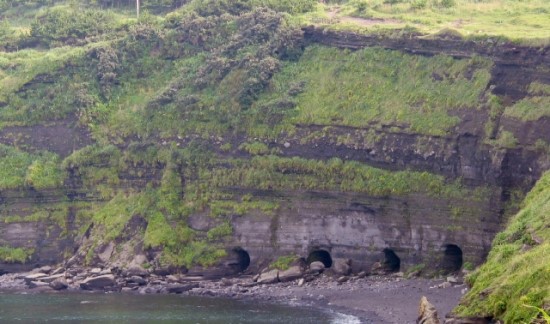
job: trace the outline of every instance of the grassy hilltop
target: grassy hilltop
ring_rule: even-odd
[[[75,186],[87,199],[74,203],[70,199],[29,207],[24,216],[4,209],[1,221],[6,223],[50,220],[63,229],[63,235],[89,236],[85,262],[93,262],[96,248],[111,242],[131,242],[162,253],[162,264],[191,267],[195,265],[209,266],[225,255],[224,239],[232,234],[231,216],[256,211],[267,214],[277,213],[278,203],[258,194],[236,194],[226,188],[254,190],[317,190],[365,193],[378,197],[419,193],[460,201],[489,199],[493,186],[469,187],[461,178],[451,179],[435,173],[405,167],[399,170],[384,169],[342,157],[324,159],[311,155],[285,157],[280,148],[290,140],[305,145],[324,140],[336,145],[358,146],[377,142],[384,131],[438,138],[450,137],[463,121],[464,111],[483,114],[483,144],[496,151],[517,148],[518,139],[496,121],[507,118],[522,124],[550,117],[550,85],[536,81],[525,86],[529,95],[513,104],[491,92],[492,59],[479,55],[460,59],[447,55],[423,56],[375,47],[353,51],[304,42],[302,27],[308,26],[394,38],[481,40],[489,46],[511,44],[541,48],[550,44],[550,2],[543,0],[419,0],[281,1],[273,0],[143,1],[142,14],[136,19],[132,1],[108,1],[0,0],[0,191],[5,192],[64,193]],[[531,320],[537,311],[522,305],[550,306],[548,203],[549,174],[545,175],[525,200],[522,211],[513,218],[504,232],[496,237],[488,263],[469,277],[474,285],[458,313],[491,315],[512,322]],[[86,139],[82,145],[67,152],[33,141],[33,128],[72,127]],[[26,262],[35,250],[0,245],[0,261]],[[213,225],[205,230],[194,230],[187,224],[190,215],[210,215]],[[127,228],[136,214],[147,220],[147,229],[128,238]],[[537,151],[550,153],[550,138],[536,142]],[[145,179],[137,188],[127,185],[127,179]],[[417,142],[418,150],[432,151],[425,142]],[[349,129],[362,130],[360,137],[350,135]],[[73,212],[75,229],[66,220]]]

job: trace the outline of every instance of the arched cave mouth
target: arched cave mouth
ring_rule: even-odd
[[[445,246],[443,261],[442,264],[442,269],[447,272],[455,272],[460,270],[463,264],[463,255],[462,251],[459,246],[453,244],[449,244]]]
[[[248,252],[242,248],[241,247],[237,247],[233,249],[232,248],[231,253],[234,258],[234,260],[230,265],[230,266],[236,274],[244,271],[249,267],[250,263],[250,256]]]
[[[316,261],[322,262],[324,264],[325,268],[330,268],[332,265],[332,258],[329,252],[328,252],[324,250],[315,250],[309,254],[306,261],[308,265]]]
[[[386,271],[391,272],[398,272],[400,269],[400,259],[392,249],[387,248],[383,250],[384,256],[384,260],[383,265]]]

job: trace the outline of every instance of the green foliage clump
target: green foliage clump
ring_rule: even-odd
[[[269,268],[274,269],[282,270],[283,271],[288,269],[291,265],[293,263],[298,260],[298,256],[294,255],[289,255],[285,256],[281,256],[276,259],[278,260],[276,260],[269,265]]]
[[[34,249],[16,248],[5,246],[0,246],[0,261],[8,263],[24,263],[28,261],[31,257],[34,252]]]
[[[0,189],[13,189],[27,187],[31,187],[38,190],[60,187],[63,183],[65,175],[60,168],[58,156],[53,153],[47,152],[41,152],[37,154],[33,154],[21,151],[14,147],[5,145],[0,145]]]
[[[541,308],[550,306],[550,263],[548,257],[550,253],[550,230],[548,226],[550,222],[550,172],[546,172],[527,196],[523,203],[523,207],[508,223],[506,229],[495,237],[487,262],[467,278],[472,288],[455,310],[459,315],[468,316],[486,316],[503,320],[507,323],[529,322],[539,314],[539,310],[524,306],[529,305]]]

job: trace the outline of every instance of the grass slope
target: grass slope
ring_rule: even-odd
[[[452,29],[463,36],[472,38],[483,37],[502,37],[512,40],[529,44],[539,45],[548,44],[550,40],[550,8],[547,0],[527,0],[521,1],[507,0],[353,0],[351,1],[329,1],[325,4],[321,4],[313,11],[299,16],[302,22],[324,25],[339,29],[349,29],[364,32],[381,32],[394,29],[413,29],[425,34],[434,34],[444,30]]]
[[[504,320],[507,323],[516,323],[529,322],[539,315],[539,310],[527,306],[533,306],[550,310],[550,172],[547,172],[538,182],[524,200],[522,209],[510,220],[506,229],[495,237],[487,262],[467,278],[473,286],[456,310],[459,315],[470,316],[488,316]]]

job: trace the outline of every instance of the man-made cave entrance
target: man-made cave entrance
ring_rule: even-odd
[[[312,262],[319,261],[323,263],[325,267],[326,268],[330,268],[332,265],[332,259],[330,253],[324,250],[316,250],[312,252],[311,252],[307,258],[306,262],[308,263],[306,264],[311,264]]]
[[[232,248],[231,252],[233,259],[233,260],[230,265],[230,266],[236,274],[237,273],[245,271],[248,268],[250,264],[250,257],[248,252],[240,247],[237,247],[233,249]]]
[[[460,270],[462,266],[463,262],[463,254],[461,249],[457,245],[451,244],[445,245],[444,255],[442,263],[442,269],[447,272],[454,272]]]
[[[386,272],[398,272],[400,269],[400,259],[392,249],[386,248],[383,251],[384,255],[384,259],[383,266]]]

